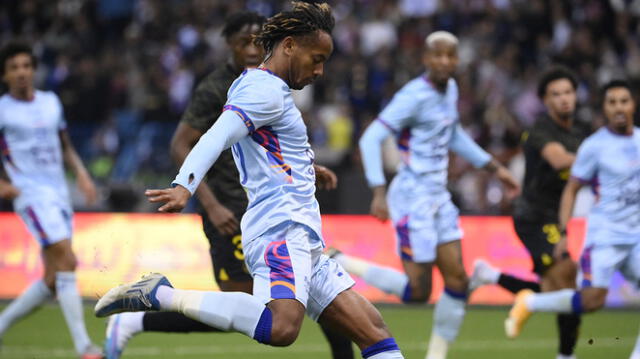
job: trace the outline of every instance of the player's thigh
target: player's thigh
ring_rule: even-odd
[[[553,256],[555,245],[560,240],[560,234],[556,223],[547,223],[530,221],[517,217],[513,217],[514,228],[520,240],[529,253],[533,263],[533,271],[541,277],[543,277],[547,271],[554,263]]]
[[[356,343],[361,350],[366,348],[374,344],[391,336],[378,310],[366,299],[352,289],[348,289],[337,295],[334,299],[325,309],[319,318],[319,322],[343,333]]]
[[[72,211],[67,205],[49,202],[33,202],[24,205],[16,209],[16,211],[27,227],[29,231],[44,249],[58,242],[71,239],[72,235]]]
[[[600,244],[589,244],[583,250],[580,259],[579,264],[578,285],[582,288],[608,288],[616,271],[622,269],[629,254],[628,247],[623,246]],[[587,243],[594,243],[589,240],[587,236]]]
[[[463,264],[461,243],[460,239],[442,244],[437,247],[437,255],[436,264],[442,275],[445,286],[448,288],[456,291],[465,292],[467,288],[468,280]]]
[[[240,231],[230,235],[221,235],[208,220],[203,215],[203,228],[210,245],[210,252],[215,280],[222,291],[240,291],[248,293],[252,293],[252,278],[245,264],[245,257],[242,245],[242,239]]]

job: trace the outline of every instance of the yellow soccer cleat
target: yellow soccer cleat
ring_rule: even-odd
[[[504,324],[506,336],[511,339],[513,339],[520,335],[520,333],[524,325],[531,315],[533,313],[527,308],[526,299],[535,293],[529,289],[525,289],[518,292],[516,295],[515,301]]]

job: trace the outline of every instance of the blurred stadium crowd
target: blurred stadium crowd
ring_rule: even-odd
[[[484,147],[521,174],[524,170],[518,146],[521,133],[543,109],[535,93],[538,74],[551,63],[563,63],[575,70],[580,81],[578,119],[586,126],[598,127],[602,122],[598,107],[598,86],[609,79],[624,77],[637,84],[640,80],[640,0],[331,0],[337,24],[334,33],[335,50],[320,81],[296,95],[308,123],[310,139],[316,151],[318,162],[334,169],[341,178],[338,192],[319,194],[324,213],[363,213],[368,210],[369,198],[357,151],[357,141],[362,131],[403,84],[423,71],[421,56],[425,36],[435,30],[447,30],[460,37],[460,69],[457,77],[460,89],[459,111],[464,128]],[[289,5],[287,0],[11,0],[2,2],[0,16],[0,43],[19,38],[32,44],[39,59],[37,87],[56,91],[62,100],[74,144],[103,189],[103,200],[98,210],[150,210],[141,198],[141,188],[168,185],[176,171],[167,152],[170,138],[197,82],[227,59],[228,51],[220,33],[226,15],[245,8],[269,16]],[[463,213],[504,214],[510,212],[499,187],[480,171],[467,171],[467,165],[454,159],[451,168],[452,188]]]

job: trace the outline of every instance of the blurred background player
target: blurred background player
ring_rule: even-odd
[[[531,257],[534,271],[539,277],[539,282],[526,281],[504,273],[491,267],[484,259],[476,261],[470,283],[472,289],[484,284],[497,284],[515,294],[524,289],[530,289],[536,292],[543,292],[575,287],[576,264],[572,261],[567,251],[555,259],[554,250],[562,235],[558,225],[558,212],[562,191],[568,180],[570,169],[575,159],[575,154],[580,144],[587,134],[587,129],[581,127],[582,122],[575,120],[577,97],[577,81],[573,73],[566,68],[557,66],[549,69],[541,77],[538,87],[538,95],[545,105],[547,110],[536,122],[531,129],[523,134],[523,150],[526,162],[524,185],[522,196],[516,200],[513,218],[515,230]],[[559,333],[559,359],[571,358],[577,341],[580,318],[578,314],[562,314],[556,316]]]
[[[291,89],[302,89],[323,74],[324,65],[333,51],[331,32],[334,24],[329,5],[294,2],[292,10],[282,12],[267,20],[255,40],[265,49],[266,57],[261,68],[248,70],[232,84],[224,110],[211,128],[203,135],[185,160],[172,188],[146,191],[150,201],[165,203],[158,209],[162,212],[180,211],[222,151],[232,146],[242,185],[248,190],[249,206],[242,219],[243,246],[247,264],[254,278],[253,295],[240,292],[208,292],[173,289],[164,275],[155,274],[144,278],[140,282],[111,289],[96,305],[96,315],[101,316],[130,310],[155,310],[176,311],[223,330],[240,332],[262,343],[277,346],[288,346],[296,340],[306,311],[311,318],[340,329],[351,337],[361,349],[365,358],[403,358],[376,308],[351,289],[354,282],[335,261],[322,254],[323,246],[319,207],[314,195],[316,176],[313,166],[314,155],[308,143],[306,126],[291,97]]]
[[[599,199],[589,212],[586,237],[580,265],[581,290],[567,289],[545,293],[535,293],[527,288],[520,292],[505,324],[507,336],[516,338],[532,312],[547,312],[580,314],[584,312],[593,312],[603,307],[614,272],[619,270],[627,280],[635,286],[640,288],[640,129],[633,125],[635,104],[630,87],[625,81],[615,80],[605,85],[603,91],[603,111],[608,124],[585,140],[579,149],[571,171],[571,176],[562,194],[559,211],[559,224],[562,235],[553,253],[556,259],[563,258],[567,247],[566,229],[574,207],[578,190],[585,184],[597,184]],[[640,338],[630,358],[640,359]]]
[[[44,278],[35,282],[10,304],[0,315],[0,339],[12,324],[34,311],[48,299],[56,295],[73,340],[75,350],[82,359],[101,358],[101,350],[92,344],[85,326],[82,303],[77,289],[75,272],[77,261],[71,246],[73,213],[65,177],[63,160],[75,175],[79,190],[83,193],[88,204],[95,203],[97,195],[93,182],[73,147],[67,133],[62,106],[57,96],[52,92],[38,90],[33,86],[36,60],[29,45],[11,42],[3,48],[0,57],[2,80],[8,87],[8,93],[0,97],[0,148],[3,167],[10,181],[0,179],[0,197],[13,201],[15,211],[22,219],[31,233],[40,242],[44,264]]]
[[[247,206],[247,195],[239,180],[239,175],[230,150],[224,150],[207,174],[206,183],[202,182],[196,191],[205,234],[210,244],[210,253],[216,281],[221,291],[239,291],[251,294],[253,282],[244,262],[239,224]],[[265,18],[253,12],[241,12],[230,16],[226,21],[222,32],[231,52],[228,62],[207,76],[198,86],[172,140],[171,151],[177,164],[181,164],[200,138],[217,120],[226,101],[229,87],[245,68],[256,68],[264,58],[264,50],[253,43],[253,36],[259,32]],[[171,332],[175,333],[220,331],[214,328],[176,312],[138,312],[117,314],[110,317],[106,335],[105,351],[108,359],[119,358],[128,340],[140,332]],[[329,340],[334,359],[353,359],[353,351],[350,339],[339,335],[322,326],[323,331]],[[336,176],[324,167],[315,165],[320,187],[335,188]]]
[[[494,173],[514,196],[519,190],[517,182],[506,169],[483,150],[466,134],[459,123],[457,110],[458,90],[454,75],[458,62],[458,39],[449,32],[440,31],[430,34],[425,41],[424,63],[428,71],[407,84],[397,92],[390,103],[367,129],[359,142],[368,183],[374,192],[370,213],[384,222],[390,215],[397,233],[398,247],[405,273],[386,268],[340,253],[335,253],[334,258],[343,265],[348,272],[362,277],[367,283],[399,297],[406,302],[426,302],[431,293],[433,264],[437,265],[444,279],[445,288],[435,308],[434,322],[427,359],[445,358],[449,344],[455,340],[464,316],[468,289],[468,280],[462,262],[460,241],[462,232],[458,224],[458,211],[447,188],[448,151],[452,150],[475,166]],[[387,199],[381,149],[383,141],[391,135],[396,136],[403,158],[401,168],[391,184]]]

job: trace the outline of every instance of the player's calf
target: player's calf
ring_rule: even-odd
[[[582,308],[583,312],[591,312],[596,311],[604,307],[606,300],[607,293],[607,289],[601,288],[586,288],[581,291],[581,296]]]

